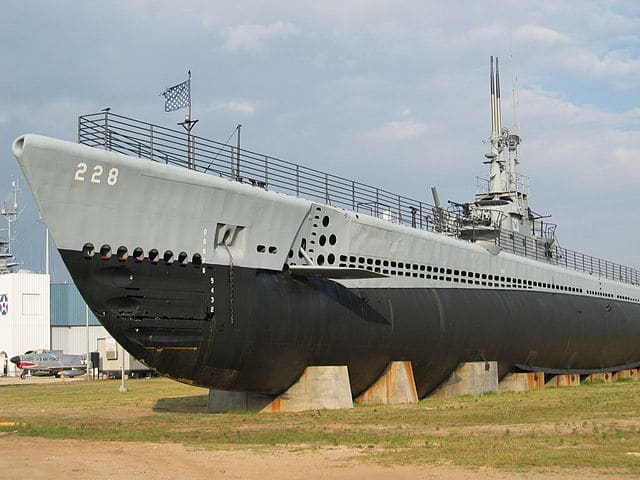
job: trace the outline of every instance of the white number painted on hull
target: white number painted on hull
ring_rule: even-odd
[[[94,172],[91,177],[91,183],[95,183],[99,184],[100,182],[100,176],[102,175],[103,171],[103,167],[100,165],[96,165],[93,170]]]
[[[77,170],[75,176],[75,180],[78,181],[84,181],[84,176],[83,176],[87,169],[87,167],[86,163],[79,163],[77,166]]]
[[[85,174],[88,169],[87,163],[82,162],[77,165],[77,169],[75,173],[74,179],[75,181],[84,182],[85,180]],[[101,165],[97,165],[93,167],[93,172],[90,179],[90,182],[96,184],[101,184],[101,177],[104,172],[104,167]],[[108,171],[107,182],[108,186],[113,186],[117,184],[119,172],[118,168],[113,167]]]
[[[107,178],[107,183],[111,186],[115,185],[117,182],[119,172],[117,168],[114,167],[109,170],[108,179]]]

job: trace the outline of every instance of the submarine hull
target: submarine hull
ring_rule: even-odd
[[[281,272],[220,265],[200,265],[128,260],[104,259],[97,255],[89,257],[78,251],[62,250],[61,254],[80,291],[104,326],[129,352],[149,366],[173,378],[205,387],[277,395],[294,383],[308,365],[347,365],[354,397],[373,384],[392,360],[412,361],[418,395],[422,398],[443,382],[459,363],[469,361],[498,361],[501,376],[515,369],[540,371],[586,373],[637,366],[640,306],[631,303],[573,295],[540,292],[457,288],[348,288],[331,280],[297,276],[286,270]]]

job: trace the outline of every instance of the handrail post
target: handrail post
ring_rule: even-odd
[[[153,160],[154,154],[154,137],[153,133],[154,133],[153,129],[153,125],[150,125],[150,160],[154,161]]]
[[[104,111],[104,144],[105,150],[110,150],[109,132],[108,123],[108,115],[109,115],[108,111]]]
[[[325,200],[326,204],[330,205],[329,194],[328,179],[328,175],[329,174],[325,173]]]
[[[353,181],[351,181],[352,187],[352,208],[355,212],[356,208],[355,191],[355,182]]]
[[[299,165],[296,165],[296,196],[299,197],[299,190],[300,186],[299,177]]]
[[[265,178],[265,189],[267,189],[269,184],[268,167],[268,158],[265,154],[264,158],[264,162]]]
[[[423,229],[423,215],[422,202],[419,202],[419,225],[420,229]]]
[[[195,172],[197,170],[196,159],[196,138],[195,136],[191,136],[191,156],[192,168]]]
[[[598,260],[598,276],[600,277],[602,276],[601,271],[601,262],[599,257]]]

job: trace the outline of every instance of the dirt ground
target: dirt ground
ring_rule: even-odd
[[[406,466],[385,467],[358,461],[358,450],[340,447],[298,452],[284,446],[281,451],[211,450],[172,444],[113,442],[89,442],[74,440],[51,440],[15,436],[10,433],[0,437],[0,471],[4,478],[28,478],[32,480],[65,480],[94,478],[119,480],[124,478],[165,480],[257,479],[261,480],[286,479],[296,480],[331,479],[346,480],[365,479],[369,480],[400,479],[502,480],[519,478],[532,480],[555,479],[571,479],[590,480],[620,478],[615,473],[580,471],[525,473],[503,472],[485,468],[473,470],[446,465]]]

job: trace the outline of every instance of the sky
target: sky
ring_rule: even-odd
[[[7,198],[13,178],[21,183],[20,201],[24,210],[16,224],[15,252],[24,269],[44,271],[44,226],[10,149],[14,139],[23,133],[36,133],[75,141],[78,116],[111,106],[111,112],[171,127],[183,119],[184,111],[164,113],[162,91],[192,75],[193,116],[199,120],[195,134],[224,142],[240,122],[244,147],[432,203],[430,186],[437,185],[441,200],[470,201],[476,190],[476,176],[488,177],[484,156],[490,129],[489,92],[489,56],[500,57],[504,125],[523,137],[519,156],[530,179],[531,203],[536,213],[553,215],[559,242],[563,247],[639,268],[640,144],[640,3],[633,1],[462,1],[451,4],[431,0],[249,1],[39,1],[3,2],[0,24],[0,201]],[[58,256],[53,257],[53,281],[70,279]]]

